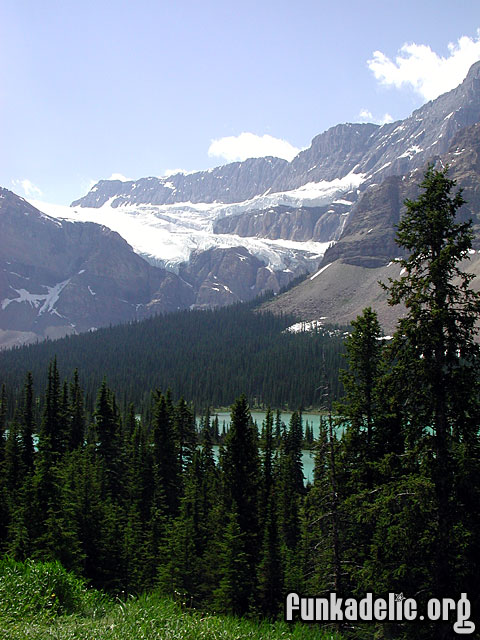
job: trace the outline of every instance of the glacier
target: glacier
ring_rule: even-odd
[[[31,204],[44,213],[58,220],[65,220],[97,223],[117,232],[131,245],[134,250],[151,264],[176,272],[181,263],[188,261],[192,252],[199,252],[214,248],[226,248],[242,246],[275,271],[284,270],[300,262],[314,270],[319,260],[333,241],[327,237],[324,242],[312,241],[301,242],[288,240],[274,240],[258,237],[242,237],[232,234],[215,234],[213,230],[214,222],[221,218],[251,211],[260,211],[280,205],[287,205],[293,208],[322,206],[337,202],[347,193],[359,187],[365,179],[365,175],[352,172],[343,178],[330,181],[312,182],[290,191],[266,193],[243,202],[228,204],[219,202],[211,203],[197,203],[185,202],[166,205],[127,205],[112,207],[113,197],[100,208],[93,208],[77,206],[71,207],[46,203],[38,200],[30,200]]]

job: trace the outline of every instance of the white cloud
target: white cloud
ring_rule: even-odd
[[[358,116],[360,120],[368,122],[372,122],[376,124],[381,124],[379,125],[387,124],[393,122],[393,118],[389,113],[385,113],[383,117],[378,119],[374,117],[371,111],[367,109],[362,109]]]
[[[362,120],[371,121],[373,121],[373,116],[372,112],[366,109],[362,109],[359,114],[359,118]]]
[[[130,178],[128,178],[123,175],[119,173],[112,173],[112,175],[107,179],[110,180],[118,180],[123,182],[132,181],[132,179]]]
[[[208,152],[209,157],[220,157],[230,162],[247,160],[246,158],[272,156],[282,158],[290,161],[297,155],[300,150],[285,140],[276,138],[269,135],[260,136],[248,132],[244,132],[237,136],[230,136],[212,140]]]
[[[380,124],[386,124],[390,123],[394,121],[392,116],[388,113],[385,113],[383,117],[377,122]]]
[[[162,176],[158,176],[161,177],[170,177],[174,175],[180,174],[189,175],[195,173],[199,170],[194,170],[190,171],[178,168],[176,169],[167,169]]]
[[[16,187],[20,186],[23,190],[25,196],[29,197],[35,197],[40,198],[44,195],[41,189],[34,184],[28,179],[21,180],[17,179],[16,180],[12,180],[12,184]]]
[[[428,45],[412,43],[407,43],[402,46],[394,62],[380,51],[375,51],[372,58],[367,63],[370,69],[381,84],[398,88],[411,87],[426,100],[431,100],[459,85],[464,79],[471,65],[480,59],[480,29],[477,29],[477,36],[473,38],[466,36],[460,37],[456,43],[448,43],[449,53],[447,57],[438,56]]]

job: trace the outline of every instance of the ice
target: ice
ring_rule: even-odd
[[[153,264],[175,271],[181,262],[187,261],[193,251],[203,251],[217,247],[221,248],[242,246],[276,270],[288,268],[290,264],[301,256],[302,260],[313,260],[322,256],[331,243],[330,238],[323,242],[297,242],[285,240],[270,240],[256,237],[246,238],[229,234],[213,234],[213,223],[218,219],[251,211],[272,209],[279,205],[287,205],[293,208],[327,205],[335,201],[346,206],[351,206],[352,202],[342,199],[343,195],[360,186],[365,179],[363,174],[352,172],[343,178],[330,181],[312,182],[293,190],[275,193],[269,192],[246,201],[232,204],[218,203],[198,203],[186,202],[167,205],[127,205],[112,207],[116,197],[112,197],[100,208],[77,207],[72,208],[35,201],[34,205],[45,213],[59,220],[94,222],[105,226],[119,233],[137,252]]]
[[[316,320],[299,322],[292,325],[284,331],[291,333],[310,332],[317,330],[323,326],[323,321],[328,318],[324,316]]]
[[[45,312],[59,314],[54,307],[62,291],[70,281],[69,279],[59,283],[52,287],[45,285],[40,285],[48,291],[44,294],[32,293],[29,292],[25,289],[13,289],[19,296],[11,299],[7,298],[1,301],[2,309],[5,309],[11,302],[20,303],[26,302],[35,308],[39,308],[38,315],[45,313]]]
[[[324,272],[332,263],[330,263],[324,266],[312,276],[311,275],[310,280],[314,280],[317,276]]]

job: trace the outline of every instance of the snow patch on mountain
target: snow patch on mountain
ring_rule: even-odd
[[[264,210],[280,205],[294,207],[327,205],[340,199],[345,194],[361,185],[366,176],[352,172],[343,178],[330,181],[312,182],[290,191],[263,194],[246,201],[232,204],[218,203],[196,203],[186,202],[167,205],[128,205],[113,207],[114,195],[101,208],[65,207],[37,201],[31,201],[40,210],[55,218],[101,224],[119,233],[135,250],[152,264],[176,271],[180,263],[187,261],[193,251],[203,251],[213,248],[225,248],[242,246],[275,270],[286,269],[292,262],[316,260],[322,256],[331,243],[330,237],[323,242],[299,242],[251,237],[246,238],[231,234],[215,234],[212,228],[217,219],[254,210]]]
[[[0,302],[2,310],[6,309],[9,304],[13,302],[18,303],[27,303],[35,308],[39,308],[38,315],[40,315],[46,312],[60,315],[55,308],[55,304],[56,304],[62,291],[70,281],[70,279],[65,280],[65,281],[58,283],[52,287],[46,285],[42,285],[43,288],[47,289],[47,293],[40,294],[36,293],[31,293],[24,288],[18,289],[12,289],[19,295],[14,298],[5,298]]]

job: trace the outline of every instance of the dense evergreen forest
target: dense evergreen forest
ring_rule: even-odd
[[[253,302],[209,311],[183,311],[138,322],[102,329],[86,334],[0,352],[0,380],[6,383],[9,395],[18,393],[22,386],[25,372],[29,371],[33,374],[35,388],[39,393],[45,388],[48,363],[56,356],[59,369],[71,375],[76,368],[81,372],[88,410],[93,407],[97,390],[105,376],[124,408],[126,401],[134,403],[139,411],[148,406],[151,391],[157,388],[165,390],[170,387],[177,398],[183,396],[199,407],[214,406],[229,406],[242,391],[254,405],[292,408],[318,406],[323,402],[318,387],[327,376],[333,395],[338,398],[341,389],[338,374],[342,359],[344,331],[328,327],[314,332],[293,334],[284,330],[296,322],[296,318],[255,312]]]
[[[303,430],[301,411],[294,412],[287,426],[279,413],[268,410],[260,432],[252,421],[246,395],[239,396],[231,407],[231,425],[215,462],[212,449],[212,425],[207,414],[198,430],[191,406],[182,398],[175,401],[169,391],[154,390],[140,420],[133,402],[124,411],[105,379],[99,384],[93,415],[86,416],[82,372],[62,383],[56,359],[49,362],[45,393],[37,402],[31,373],[27,373],[11,419],[7,387],[2,388],[0,411],[1,443],[0,542],[2,550],[16,558],[59,559],[65,567],[87,577],[92,584],[113,593],[157,590],[199,610],[274,618],[282,614],[286,594],[355,596],[397,594],[416,599],[420,612],[425,612],[430,598],[450,598],[457,602],[463,592],[472,604],[467,618],[479,627],[480,514],[479,347],[475,339],[480,297],[468,287],[472,277],[457,267],[472,245],[471,223],[457,224],[454,215],[463,202],[461,193],[450,194],[455,183],[431,166],[425,175],[419,200],[406,202],[407,210],[398,228],[397,241],[410,255],[401,261],[405,274],[385,285],[391,304],[405,303],[407,311],[390,342],[383,341],[376,313],[369,307],[358,317],[345,341],[346,360],[340,375],[345,394],[336,404],[327,378],[318,386],[330,398],[332,411],[324,420],[315,447],[314,484],[304,486],[301,461]],[[353,638],[455,638],[455,612],[451,610],[445,619],[370,623],[336,622],[336,629]]]

